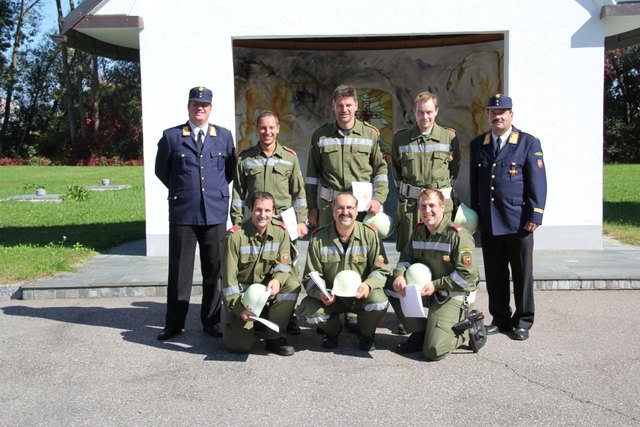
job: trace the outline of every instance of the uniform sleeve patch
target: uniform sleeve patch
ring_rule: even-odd
[[[228,230],[229,233],[233,233],[237,231],[239,228],[239,226],[237,225],[235,225]]]
[[[452,227],[457,231],[459,231],[463,229],[463,227],[457,224],[453,224]]]
[[[472,263],[472,256],[467,254],[463,256],[463,264],[466,266],[470,266]]]
[[[542,159],[538,159],[537,162],[537,166],[539,169],[543,169],[544,167],[543,161]]]
[[[383,256],[384,255],[379,255],[376,262],[381,265],[385,264],[385,260]]]
[[[544,212],[544,210],[540,208],[534,208],[534,212],[541,214],[545,213]]]
[[[281,263],[285,264],[289,264],[290,260],[290,257],[288,253],[283,253],[280,258],[281,262]]]

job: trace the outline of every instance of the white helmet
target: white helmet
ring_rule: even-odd
[[[454,220],[453,218],[453,223],[457,224],[465,228],[472,234],[477,230],[478,224],[478,216],[476,212],[472,209],[468,207],[463,203],[461,203],[458,208]]]
[[[333,283],[332,294],[336,296],[347,297],[355,297],[359,286],[362,282],[360,274],[355,271],[351,270],[342,270],[336,274],[335,278]]]
[[[249,286],[242,294],[242,302],[246,309],[256,316],[260,316],[261,311],[262,311],[271,293],[264,284],[256,283]]]
[[[429,267],[421,263],[415,263],[409,266],[405,272],[405,278],[408,285],[415,285],[421,288],[427,283],[432,280],[432,276],[431,271]]]
[[[387,237],[393,233],[393,226],[391,218],[386,214],[382,212],[374,213],[369,213],[363,218],[363,223],[369,225],[377,231],[380,238],[383,239]]]

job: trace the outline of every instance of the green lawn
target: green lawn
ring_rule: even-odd
[[[623,165],[604,165],[604,233],[622,242],[634,245],[640,245],[640,165],[634,164],[627,164]]]
[[[13,283],[25,280],[46,277],[59,271],[71,271],[78,265],[100,252],[128,241],[144,238],[144,192],[142,167],[66,167],[6,166],[0,168],[0,238],[0,283]],[[35,188],[44,188],[48,194],[67,194],[70,186],[100,185],[103,178],[109,178],[111,185],[128,184],[130,189],[118,191],[90,191],[86,201],[65,200],[61,203],[5,201],[10,196],[35,193]]]

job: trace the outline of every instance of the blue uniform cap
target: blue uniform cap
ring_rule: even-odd
[[[212,91],[202,86],[192,88],[189,92],[189,101],[207,103],[212,104]]]
[[[489,98],[488,106],[485,108],[490,109],[512,109],[512,99],[509,97],[500,93],[498,93],[493,96]]]

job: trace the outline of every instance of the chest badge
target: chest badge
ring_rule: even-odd
[[[516,167],[515,163],[512,163],[508,172],[509,175],[513,177],[514,176],[516,176],[519,172]]]

